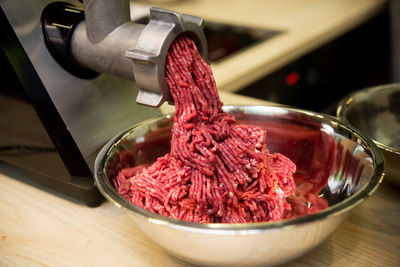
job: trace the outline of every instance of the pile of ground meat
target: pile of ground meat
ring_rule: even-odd
[[[150,211],[177,219],[191,222],[206,223],[239,223],[276,221],[317,211],[327,206],[327,202],[313,194],[299,196],[293,177],[296,167],[290,159],[279,153],[270,154],[266,146],[266,131],[254,125],[237,125],[233,116],[224,112],[210,67],[200,56],[193,41],[185,35],[176,39],[171,46],[166,59],[166,77],[175,105],[174,123],[172,132],[170,152],[149,166],[126,167],[119,171],[114,180],[114,184],[121,195],[136,205]]]

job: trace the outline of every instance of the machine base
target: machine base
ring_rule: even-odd
[[[97,207],[105,200],[95,185],[88,187],[82,187],[75,185],[71,183],[67,183],[26,169],[8,163],[0,160],[0,173],[13,178],[47,192],[67,200],[81,204],[85,204],[89,207]]]

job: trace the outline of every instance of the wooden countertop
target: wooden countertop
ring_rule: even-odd
[[[126,214],[108,201],[95,209],[53,194],[48,191],[20,182],[24,177],[24,173],[0,162],[0,266],[158,266],[188,266],[188,265],[168,255],[145,236],[130,220]],[[360,206],[356,207],[339,230],[318,248],[286,266],[400,266],[400,188],[394,188],[384,181],[375,193]],[[262,104],[266,102],[223,92],[221,96],[225,104]],[[170,113],[171,108],[164,106],[162,111]]]
[[[305,54],[345,33],[367,21],[375,15],[382,11],[387,1],[383,0],[338,0],[332,1],[310,0],[293,0],[289,1],[281,0],[168,0],[137,1],[133,2],[160,7],[202,17],[207,21],[224,23],[283,31],[277,36],[236,55],[212,65],[213,70],[219,90],[234,92],[282,67]]]

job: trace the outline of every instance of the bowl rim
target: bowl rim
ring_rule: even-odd
[[[349,109],[352,102],[353,102],[358,98],[362,97],[362,95],[369,94],[379,91],[387,89],[400,88],[400,83],[390,83],[392,84],[387,84],[375,86],[368,87],[353,92],[349,94],[340,101],[337,107],[336,111],[336,115],[342,122],[355,128],[348,120],[345,115]],[[387,151],[393,153],[400,155],[400,148],[393,147],[385,144],[375,139],[370,138],[379,148]],[[360,131],[362,130],[357,130]]]
[[[131,127],[117,135],[104,145],[96,157],[94,169],[95,182],[99,190],[104,196],[108,200],[118,207],[132,212],[136,215],[144,217],[148,222],[173,228],[197,232],[210,231],[215,234],[255,234],[260,232],[278,230],[284,228],[290,228],[296,225],[314,222],[320,220],[334,217],[348,212],[356,206],[360,204],[376,190],[383,178],[383,171],[384,163],[383,156],[380,150],[372,140],[351,126],[343,124],[335,117],[325,114],[295,108],[272,105],[230,105],[224,106],[224,110],[229,109],[247,108],[256,109],[271,109],[277,112],[288,112],[300,113],[312,117],[315,121],[326,119],[336,127],[340,127],[353,134],[364,142],[371,151],[371,155],[375,164],[375,170],[369,182],[353,195],[326,209],[316,213],[297,218],[272,222],[248,223],[231,224],[229,223],[199,223],[183,221],[160,215],[146,210],[135,205],[127,200],[117,193],[105,175],[105,166],[107,157],[113,147],[117,145],[119,140],[130,133],[136,128],[150,122],[170,118],[171,114],[162,115],[155,118],[144,121]]]

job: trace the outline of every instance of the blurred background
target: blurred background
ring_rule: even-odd
[[[334,115],[339,100],[351,91],[362,89],[366,87],[393,82],[400,82],[400,1],[394,0],[388,2],[384,9],[370,19],[346,33],[309,52],[265,77],[253,83],[238,91],[238,93],[259,98]],[[269,88],[264,91],[260,88]]]
[[[206,36],[208,40],[210,52],[210,61],[213,67],[219,90],[227,91],[306,109],[328,113],[333,115],[339,100],[352,91],[375,85],[400,81],[400,4],[398,0],[380,1],[375,0],[371,1],[276,1],[272,0],[262,1],[188,1],[134,1],[146,5],[159,5],[184,12],[188,10],[192,14],[202,16],[206,22]],[[249,69],[240,72],[234,68]],[[233,81],[226,77],[236,75]],[[250,55],[252,50],[257,51]]]

